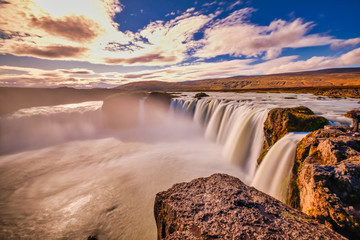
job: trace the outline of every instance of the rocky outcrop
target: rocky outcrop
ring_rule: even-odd
[[[325,126],[325,127],[309,134],[298,144],[296,158],[290,186],[290,195],[287,202],[292,206],[312,216],[319,221],[326,224],[338,232],[351,239],[360,239],[360,141],[360,137],[355,137],[348,133],[349,129],[345,127]]]
[[[265,140],[263,144],[263,149],[257,162],[260,163],[270,147],[275,144],[278,140],[286,134],[290,132],[307,132],[316,130],[323,127],[328,124],[328,120],[320,116],[315,115],[309,108],[303,106],[292,108],[277,108],[273,109],[268,113],[268,117],[264,123],[264,128]]]
[[[209,95],[203,92],[200,92],[195,94],[195,98],[199,98],[198,99],[205,97],[208,97]]]
[[[170,240],[179,239],[301,239],[344,239],[342,236],[322,225],[306,215],[255,189],[246,185],[236,178],[223,174],[215,174],[206,178],[199,178],[187,183],[176,184],[168,190],[157,194],[155,201],[154,211],[158,232],[158,239],[165,239]]]
[[[146,103],[154,103],[161,104],[168,108],[170,105],[171,99],[172,97],[170,93],[157,91],[155,92],[151,92],[148,96],[146,100]]]
[[[358,88],[335,88],[331,89],[320,89],[314,92],[316,93],[313,94],[317,95],[321,95],[330,97],[335,98],[348,98],[346,97],[355,98],[359,98],[360,96],[360,89]]]

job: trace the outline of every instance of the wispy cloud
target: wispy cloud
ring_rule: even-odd
[[[126,83],[137,81],[146,81],[155,80],[176,82],[182,81],[237,76],[241,71],[241,75],[268,74],[302,71],[337,67],[347,65],[351,65],[360,63],[360,47],[337,57],[314,56],[306,60],[298,60],[298,56],[291,56],[281,57],[259,63],[254,59],[233,60],[218,62],[200,62],[189,64],[171,66],[156,70],[150,70],[123,74],[116,72],[97,73],[92,70],[86,69],[66,69],[46,70],[8,66],[0,66],[0,85],[5,86],[26,86],[37,87],[45,85],[54,87],[59,86],[88,87],[102,86],[113,87]]]
[[[334,40],[334,41],[331,45],[330,47],[335,50],[338,49],[346,47],[353,47],[359,44],[360,42],[360,37],[358,38],[354,38],[346,40]]]
[[[218,1],[214,1],[209,3],[205,3],[201,6],[205,7],[212,6],[218,3],[216,2]]]
[[[211,58],[220,55],[228,54],[233,56],[258,57],[265,54],[264,59],[270,59],[278,57],[281,53],[283,48],[295,48],[315,46],[328,45],[334,42],[333,38],[329,36],[323,36],[316,34],[306,35],[313,28],[313,23],[309,22],[304,22],[299,18],[291,22],[280,20],[275,20],[267,26],[258,26],[247,21],[247,19],[255,9],[249,8],[245,8],[234,12],[226,18],[218,20],[211,26],[205,30],[205,37],[201,42],[202,46],[196,54],[196,56],[204,58]]]
[[[359,48],[353,50],[360,42],[360,38],[338,39],[327,34],[311,33],[316,23],[297,18],[289,20],[276,19],[267,24],[260,25],[252,23],[250,19],[255,9],[247,8],[237,10],[243,1],[220,2],[215,1],[204,4],[204,8],[190,8],[182,12],[170,12],[165,20],[153,21],[137,31],[119,31],[119,25],[114,21],[116,14],[122,14],[122,6],[118,0],[9,0],[0,2],[1,15],[0,34],[0,54],[8,54],[54,60],[73,60],[98,64],[135,66],[157,66],[161,68],[155,71],[146,71],[123,74],[115,72],[97,73],[89,69],[71,70],[58,69],[54,71],[50,71],[19,68],[20,69],[1,68],[0,85],[21,85],[32,86],[44,84],[54,86],[67,83],[73,86],[93,86],[99,83],[109,86],[136,80],[161,80],[170,81],[193,80],[212,77],[223,77],[244,74],[259,74],[306,70],[328,67],[346,66],[360,63]],[[315,46],[329,46],[333,49],[344,48],[348,52],[338,57],[318,56],[299,61],[297,56],[281,56],[286,49],[294,49]],[[214,61],[218,56],[230,56],[239,59],[224,61]],[[209,14],[209,6],[219,6],[215,12]]]
[[[227,9],[229,11],[233,9],[235,7],[242,4],[242,1],[241,0],[237,0],[237,1],[231,4]]]

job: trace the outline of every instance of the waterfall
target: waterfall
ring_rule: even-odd
[[[202,126],[206,126],[208,123],[217,106],[219,105],[221,101],[218,99],[201,99],[197,101],[195,109],[194,117],[194,121],[198,124]]]
[[[263,125],[268,113],[268,108],[260,108],[244,105],[234,110],[229,120],[231,121],[229,127],[223,150],[223,155],[227,160],[236,165],[240,166],[244,174],[243,181],[250,183],[255,173],[257,164],[257,158],[259,157],[262,147],[264,139]]]
[[[145,102],[145,98],[143,98],[139,100],[139,125],[144,125],[145,121],[145,108],[144,104]]]
[[[304,133],[288,133],[273,145],[263,160],[258,169],[253,180],[252,185],[256,188],[282,201],[286,200],[287,191],[289,183],[289,179],[294,161],[296,150],[297,143],[307,134]]]
[[[240,103],[236,101],[213,99],[201,99],[197,100],[193,120],[205,128],[205,138],[211,141],[217,142],[218,144],[223,145],[223,157],[231,163],[240,167],[243,173],[242,180],[250,184],[255,173],[257,164],[257,159],[260,154],[264,140],[263,125],[269,110],[267,107],[263,107],[255,106],[250,103]],[[186,101],[178,100],[172,106],[181,106],[179,112],[183,113],[186,105]]]
[[[182,117],[187,115],[192,117],[194,115],[196,104],[196,100],[194,99],[184,100],[176,99],[172,99],[170,104],[170,108],[169,113],[170,111],[170,116],[174,117],[175,113],[177,117]]]

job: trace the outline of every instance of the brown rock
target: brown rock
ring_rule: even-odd
[[[343,127],[327,126],[323,129],[320,129],[308,135],[298,144],[295,164],[293,170],[293,175],[290,188],[289,204],[314,217],[319,221],[326,224],[338,232],[351,239],[360,239],[360,137],[355,137],[347,133],[348,128]]]
[[[200,92],[195,94],[195,98],[199,98],[198,99],[205,97],[208,97],[209,95],[203,92]]]
[[[165,239],[170,240],[179,239],[297,239],[345,239],[341,236],[306,215],[255,189],[246,185],[236,178],[223,174],[215,174],[206,178],[199,178],[187,183],[176,184],[167,191],[161,192],[156,195],[154,210],[158,231],[158,239]]]
[[[328,124],[328,120],[320,116],[315,115],[310,109],[303,106],[292,108],[277,108],[273,109],[268,113],[268,117],[264,123],[264,129],[265,139],[262,152],[257,162],[260,163],[270,147],[275,144],[278,140],[286,134],[290,132],[307,132],[316,130],[323,127]]]

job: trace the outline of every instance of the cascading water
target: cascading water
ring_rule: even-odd
[[[301,133],[288,133],[278,141],[271,148],[263,160],[256,172],[256,174],[253,180],[252,185],[256,188],[280,200],[285,201],[287,196],[287,192],[291,170],[293,165],[296,151],[297,143],[307,134]]]
[[[223,151],[223,157],[233,164],[239,166],[243,173],[240,178],[247,183],[250,183],[255,173],[257,163],[257,159],[261,151],[264,138],[263,129],[263,124],[267,116],[269,109],[266,107],[259,107],[252,104],[225,100],[221,101],[217,99],[202,99],[197,102],[194,117],[194,121],[206,127],[205,133],[205,137],[210,140],[215,141],[224,146]],[[180,106],[185,104],[183,102]]]
[[[186,181],[220,172],[235,176],[269,193],[271,189],[281,186],[293,153],[289,149],[296,145],[291,135],[286,136],[273,146],[255,173],[256,159],[262,145],[263,137],[263,123],[270,108],[286,106],[298,106],[299,99],[316,113],[324,115],[331,113],[331,118],[336,122],[349,121],[342,116],[347,110],[358,106],[357,100],[347,99],[324,99],[320,101],[311,95],[299,95],[297,100],[283,100],[287,94],[252,93],[246,94],[224,93],[212,93],[213,99],[207,98],[197,100],[191,97],[194,93],[183,93],[181,99],[173,99],[171,103],[170,114],[160,115],[161,123],[153,125],[149,122],[140,102],[139,118],[146,123],[138,128],[107,131],[102,128],[101,102],[96,102],[24,109],[12,114],[0,117],[0,239],[86,239],[91,235],[97,235],[99,239],[156,239],[156,227],[153,214],[153,206],[155,194],[168,188],[175,183]],[[274,190],[273,196],[282,195]],[[204,131],[206,137],[212,141],[204,140]]]

